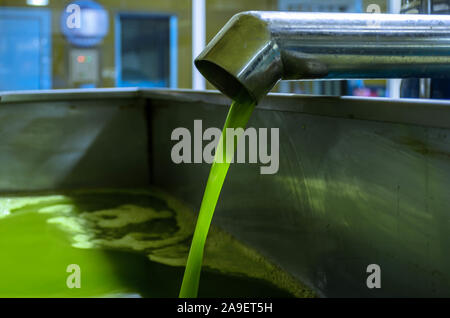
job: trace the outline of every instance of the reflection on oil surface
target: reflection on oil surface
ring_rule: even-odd
[[[103,190],[83,190],[66,192],[11,195],[0,199],[0,289],[0,297],[177,297],[196,218],[194,213],[179,201],[156,189],[148,190]],[[296,280],[265,259],[255,251],[238,242],[218,228],[212,227],[205,251],[204,268],[199,291],[199,297],[256,296],[270,296],[279,297],[294,296],[303,297],[313,296],[312,292]],[[67,288],[66,281],[69,275],[66,269],[69,264],[78,264],[81,270],[81,288]]]

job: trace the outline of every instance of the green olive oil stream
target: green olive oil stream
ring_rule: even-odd
[[[255,103],[251,102],[240,102],[234,101],[231,106],[217,147],[215,157],[210,172],[201,205],[189,253],[179,297],[182,298],[192,298],[197,297],[205,242],[216,205],[235,150],[237,144],[237,140],[234,141],[234,147],[230,149],[227,146],[227,139],[229,132],[228,128],[235,129],[240,128],[244,129],[255,107]]]

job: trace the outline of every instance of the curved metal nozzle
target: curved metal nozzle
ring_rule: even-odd
[[[233,99],[242,101],[249,100],[257,102],[270,91],[279,80],[310,79],[393,78],[423,77],[446,78],[450,77],[450,16],[438,15],[351,14],[345,13],[312,13],[266,12],[251,11],[237,14],[220,31],[195,60],[196,67],[210,82],[226,95]]]

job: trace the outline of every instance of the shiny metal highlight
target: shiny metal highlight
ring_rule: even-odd
[[[268,12],[250,11],[237,14],[230,20],[195,60],[196,67],[210,82],[226,95],[234,99],[258,101],[269,92],[279,80],[318,79],[383,78],[418,78],[422,77],[445,78],[450,77],[450,16],[442,15],[410,15],[376,14]]]

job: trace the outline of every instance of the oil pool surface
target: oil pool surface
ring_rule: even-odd
[[[51,193],[38,193],[3,196],[0,201],[0,297],[177,297],[179,292],[196,218],[192,210],[179,201],[158,189],[132,190],[101,189]],[[243,245],[216,227],[212,227],[206,244],[202,276],[199,291],[200,297],[238,297],[242,296],[299,297],[313,296],[312,292],[295,279],[268,261],[255,251]],[[68,269],[72,263],[79,267],[79,289],[67,283],[72,274]]]

